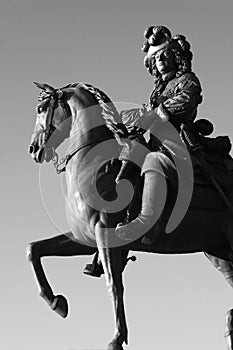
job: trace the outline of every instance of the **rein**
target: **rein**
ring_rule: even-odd
[[[97,144],[101,142],[107,140],[105,139],[101,140],[100,140],[87,143],[77,148],[73,151],[64,157],[60,160],[58,159],[58,155],[56,151],[54,149],[53,152],[54,154],[52,159],[54,167],[55,167],[57,175],[58,174],[59,174],[65,171],[66,171],[66,167],[71,158],[77,153],[84,148],[92,145]],[[61,166],[64,164],[64,165],[62,168]]]

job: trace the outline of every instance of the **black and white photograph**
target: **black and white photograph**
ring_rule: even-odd
[[[232,0],[33,0],[2,0],[0,4],[1,84],[1,219],[1,327],[0,348],[6,350],[184,350],[233,350],[233,88],[232,62],[233,58],[233,4]]]

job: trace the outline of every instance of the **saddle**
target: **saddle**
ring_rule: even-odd
[[[223,197],[225,196],[233,206],[233,160],[229,153],[231,150],[231,143],[228,136],[207,137],[209,133],[213,131],[212,123],[204,119],[199,119],[194,125],[194,130],[190,130],[186,126],[182,125],[181,130],[181,137],[189,149],[194,171],[194,186],[192,199],[189,207],[217,210],[223,210],[227,207]]]
[[[207,137],[213,130],[212,123],[203,118],[194,123],[193,130],[185,125],[181,125],[181,139],[186,145],[189,151],[193,166],[194,176],[194,184],[192,197],[190,207],[194,208],[216,210],[222,210],[226,209],[226,202],[223,197],[233,204],[233,160],[229,153],[231,149],[231,143],[228,136]],[[142,151],[141,155],[138,147],[132,139],[130,149],[127,150],[125,155],[123,150],[120,158],[124,161],[117,179],[124,177],[128,177],[130,173],[135,173],[134,156],[136,155],[138,166],[142,165],[146,155]],[[137,142],[142,144],[146,141],[142,136],[136,133]],[[147,142],[147,147],[151,148],[151,152],[155,150],[156,141],[151,147]],[[156,150],[166,153],[168,157],[167,150],[159,149]]]

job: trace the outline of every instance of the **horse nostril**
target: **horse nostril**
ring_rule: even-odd
[[[28,151],[30,154],[34,153],[35,149],[36,148],[32,145],[30,145],[28,149]]]

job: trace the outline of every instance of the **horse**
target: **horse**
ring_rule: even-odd
[[[65,170],[67,187],[66,210],[70,231],[48,239],[30,243],[28,247],[28,259],[32,264],[40,290],[40,294],[52,309],[65,318],[68,313],[68,304],[66,298],[62,295],[54,295],[53,291],[47,280],[41,261],[42,256],[77,256],[98,254],[102,265],[107,287],[112,300],[115,320],[113,337],[107,346],[107,350],[123,350],[123,345],[128,343],[128,332],[124,304],[124,288],[122,278],[122,274],[128,260],[128,251],[169,254],[177,254],[203,252],[210,261],[233,287],[233,262],[231,232],[229,232],[229,214],[224,205],[219,210],[190,207],[179,224],[171,234],[164,234],[157,237],[155,241],[150,245],[143,244],[140,239],[123,243],[121,239],[115,235],[115,228],[117,224],[124,221],[130,202],[133,198],[132,189],[127,187],[127,200],[119,200],[123,192],[117,191],[116,178],[122,165],[118,159],[122,146],[118,138],[126,133],[117,109],[105,93],[91,85],[84,83],[70,84],[64,87],[56,89],[49,85],[35,83],[40,90],[39,101],[35,126],[29,147],[29,152],[34,161],[39,164],[52,161],[58,174]],[[226,334],[229,349],[233,349],[232,341],[233,325],[233,309],[227,313]],[[70,140],[67,155],[60,161],[56,151],[66,138]],[[135,182],[133,177],[130,181]]]

